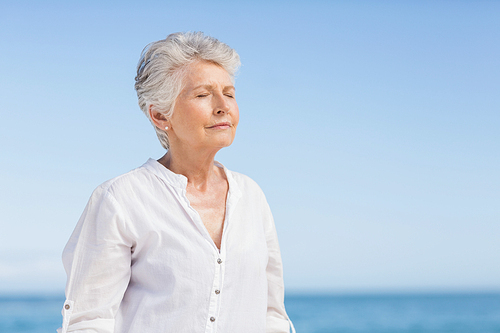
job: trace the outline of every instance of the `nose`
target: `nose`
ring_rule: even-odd
[[[214,109],[214,111],[217,115],[221,115],[226,114],[230,112],[230,106],[225,97],[223,94],[217,94],[216,101]]]

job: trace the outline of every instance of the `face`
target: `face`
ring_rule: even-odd
[[[176,100],[172,116],[168,121],[168,133],[171,147],[179,146],[196,149],[219,149],[230,145],[233,141],[239,119],[239,112],[235,97],[235,89],[228,74],[223,68],[212,63],[199,61],[188,66],[183,82],[185,86]]]

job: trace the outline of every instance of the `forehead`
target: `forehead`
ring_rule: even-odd
[[[183,80],[185,89],[192,89],[201,86],[220,86],[225,87],[229,86],[232,87],[233,83],[229,74],[225,69],[218,65],[210,62],[202,61],[197,61],[190,64],[186,67]]]

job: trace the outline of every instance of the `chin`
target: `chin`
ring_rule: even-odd
[[[224,141],[218,142],[213,145],[213,147],[215,147],[219,149],[226,148],[224,147],[228,147],[232,144],[232,140],[228,141]]]
[[[220,137],[213,141],[213,146],[222,148],[230,146],[233,142],[234,138],[233,136],[229,137]]]
[[[218,145],[222,148],[230,146],[232,144],[233,140],[231,140],[229,141],[222,142]]]

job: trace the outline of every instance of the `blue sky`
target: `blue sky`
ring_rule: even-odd
[[[251,176],[263,187],[274,214],[282,248],[286,285],[289,289],[339,292],[500,291],[500,42],[500,2],[490,1],[258,1],[252,2],[86,1],[2,2],[0,6],[0,113],[1,174],[0,178],[0,291],[62,291],[66,282],[60,255],[93,189],[102,182],[164,154],[152,128],[139,109],[133,87],[135,67],[144,45],[178,31],[204,31],[237,49],[243,64],[236,83],[241,118],[235,143],[218,154],[217,159],[231,169]]]

